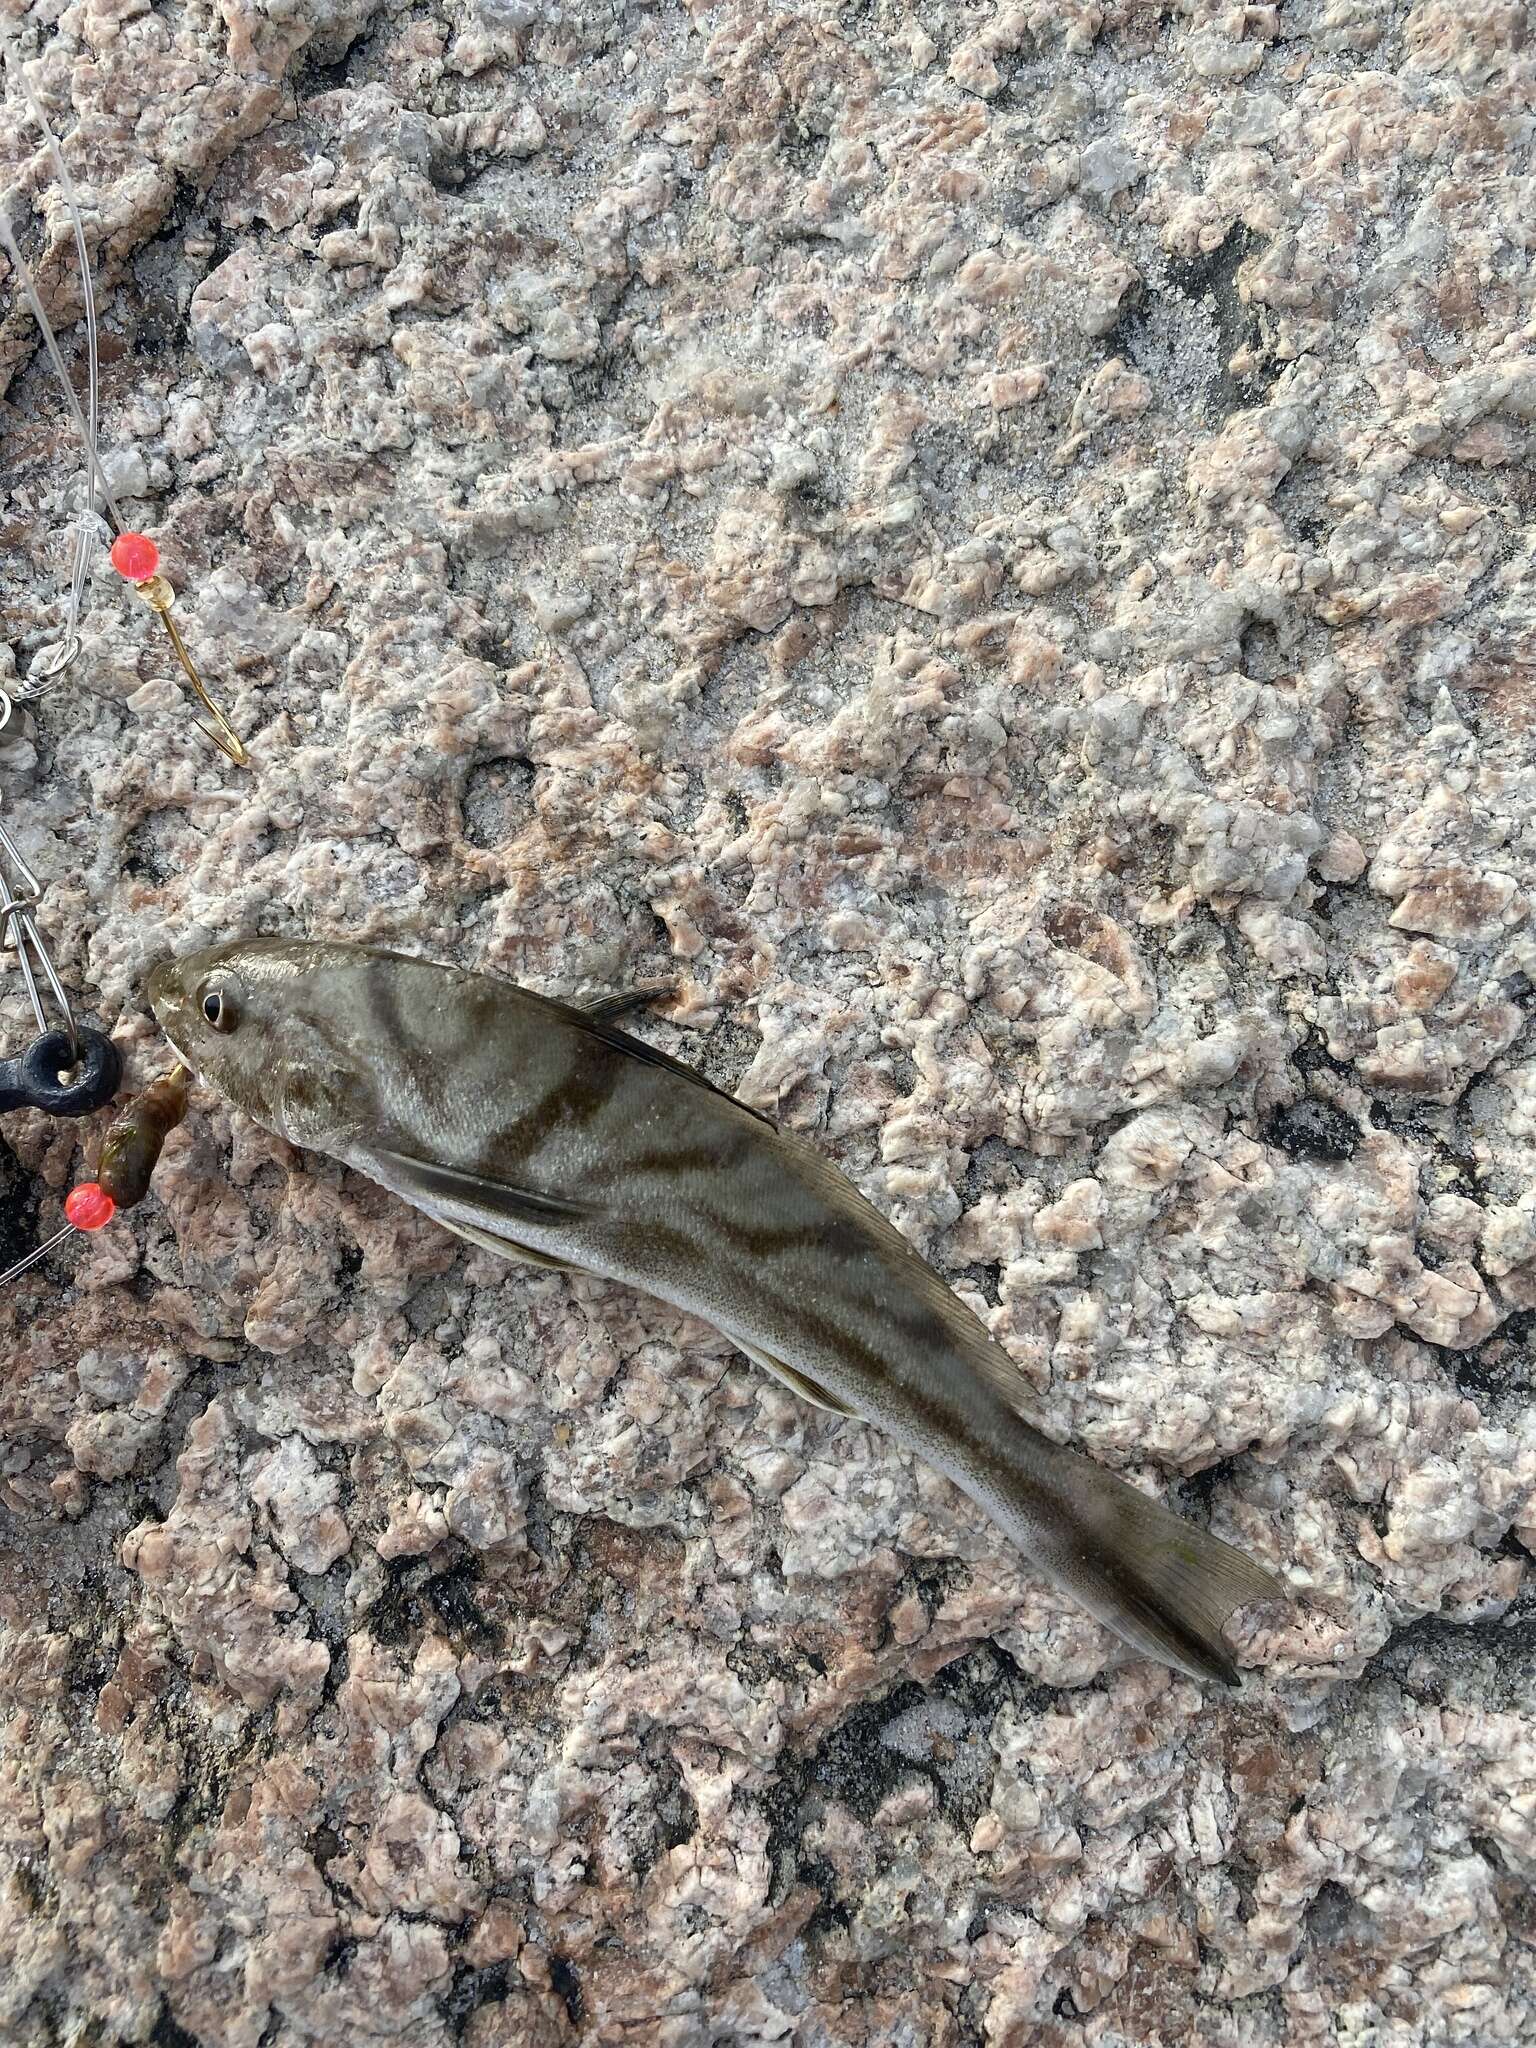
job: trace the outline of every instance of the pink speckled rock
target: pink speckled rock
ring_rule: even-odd
[[[73,685],[0,737],[3,814],[45,880],[44,923],[66,974],[145,1080],[163,1056],[138,988],[156,955],[248,931],[385,941],[573,995],[675,983],[638,1029],[803,1132],[884,1206],[1011,1350],[1045,1427],[1187,1504],[1288,1577],[1296,1605],[1249,1624],[1245,1692],[1222,1700],[1136,1660],[1042,1585],[966,1500],[865,1426],[807,1408],[699,1325],[617,1288],[504,1265],[199,1095],[142,1209],[0,1297],[0,2042],[352,2048],[1135,2048],[1518,2043],[1536,2028],[1532,1314],[1536,1309],[1536,768],[1531,49],[1516,5],[927,0],[912,11],[484,0],[175,9],[13,0],[6,17],[80,181],[101,284],[103,459],[128,516],[159,542],[187,635],[253,753],[241,774],[193,735],[151,618],[103,573]],[[53,630],[77,458],[23,302],[0,278],[1,685]],[[0,187],[73,357],[79,304],[68,221],[14,87],[0,105]],[[0,1134],[0,1266],[48,1228],[98,1134],[16,1114]],[[18,977],[0,973],[0,1052],[28,1036]]]

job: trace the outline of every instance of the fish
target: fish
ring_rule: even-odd
[[[179,1059],[237,1109],[289,1142],[349,1166],[480,1248],[537,1266],[621,1281],[703,1319],[810,1404],[873,1424],[958,1484],[1047,1578],[1136,1650],[1200,1681],[1241,1682],[1224,1629],[1238,1608],[1286,1597],[1278,1579],[1249,1557],[1036,1427],[1028,1418],[1027,1386],[1012,1358],[900,1233],[814,1146],[617,1023],[629,996],[581,1008],[491,976],[350,942],[255,939],[226,943],[156,964],[146,979],[147,1000]]]

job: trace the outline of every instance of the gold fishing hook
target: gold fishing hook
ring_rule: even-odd
[[[138,594],[161,618],[182,669],[194,692],[213,720],[213,728],[194,718],[198,729],[238,767],[249,766],[249,752],[205,686],[171,614],[174,593],[163,577],[158,575],[137,586]]]
[[[169,582],[158,571],[158,549],[146,535],[120,532],[110,551],[110,560],[140,598],[160,617],[187,681],[213,721],[212,727],[194,718],[196,728],[236,766],[249,766],[248,750],[205,685],[172,616],[175,594]]]

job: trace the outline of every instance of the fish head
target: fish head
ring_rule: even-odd
[[[248,1116],[296,1144],[330,1150],[339,1131],[363,1112],[369,1089],[369,1046],[353,1020],[356,1006],[344,1000],[347,969],[355,949],[292,941],[247,938],[159,962],[146,977],[146,994],[159,1026],[184,1064]]]

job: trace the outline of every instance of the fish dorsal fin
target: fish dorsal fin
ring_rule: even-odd
[[[765,1351],[745,1343],[739,1338],[732,1339],[752,1362],[777,1377],[797,1395],[809,1403],[840,1417],[856,1417],[858,1412],[816,1382]]]
[[[408,1199],[435,1215],[444,1204],[473,1209],[508,1224],[507,1236],[517,1244],[519,1230],[530,1226],[546,1229],[578,1221],[592,1214],[588,1205],[515,1186],[502,1180],[393,1149],[380,1148],[373,1156],[384,1171],[376,1176]],[[367,1160],[358,1162],[367,1170]]]
[[[678,983],[668,983],[635,988],[574,1005],[593,1022],[606,1023],[678,994]]]
[[[909,1277],[914,1288],[943,1319],[957,1347],[972,1368],[1017,1416],[1037,1427],[1037,1410],[1031,1400],[1032,1390],[1020,1367],[985,1327],[973,1310],[955,1293],[942,1276],[927,1265],[905,1239],[901,1240],[914,1268]]]

